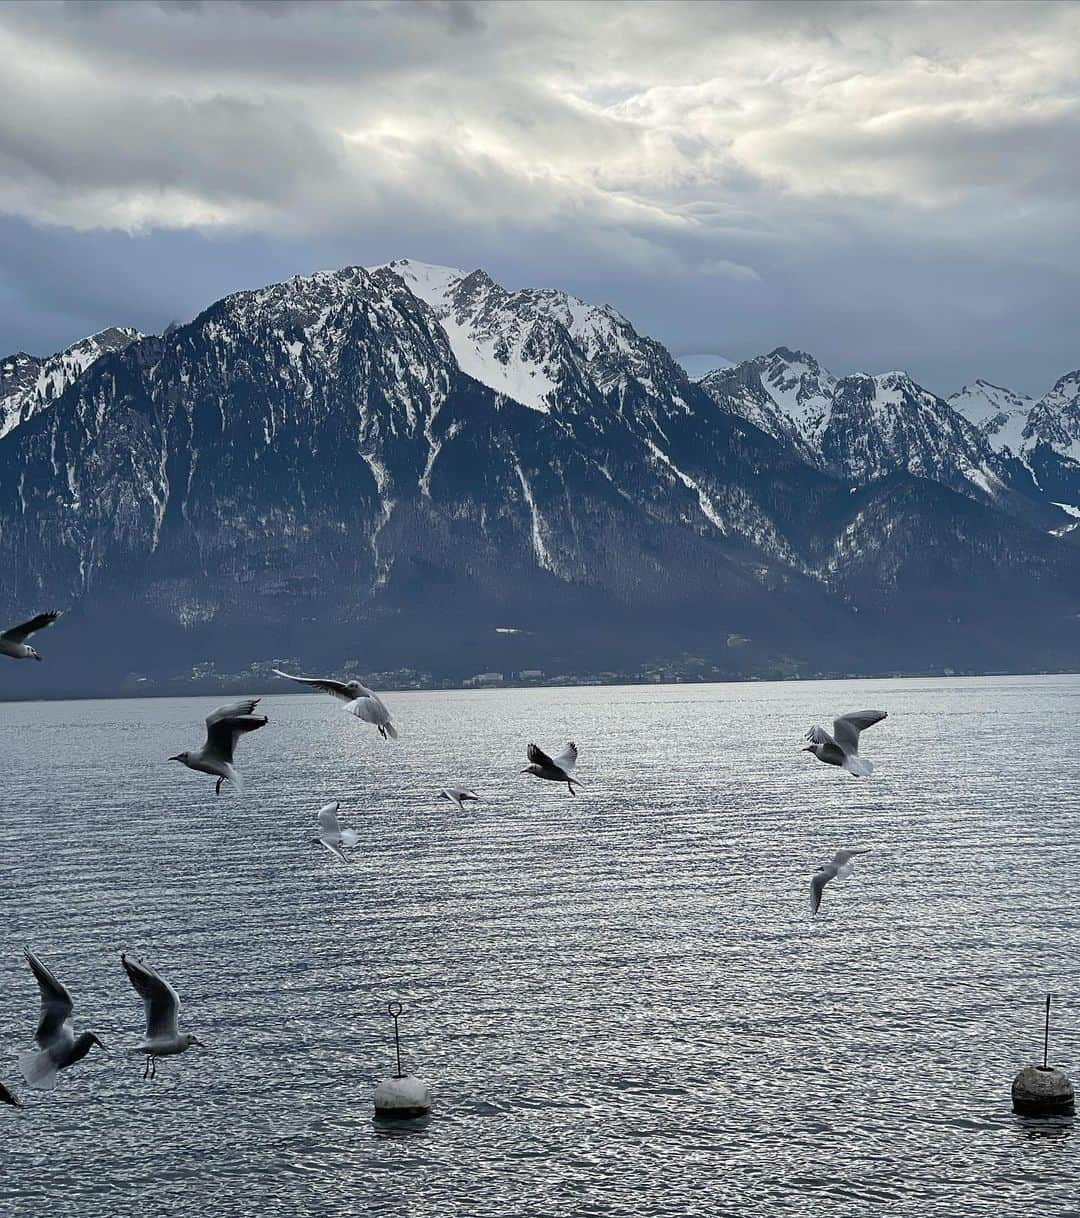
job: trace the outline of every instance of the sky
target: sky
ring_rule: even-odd
[[[225,293],[316,270],[408,257],[488,272],[508,287],[549,286],[613,305],[696,370],[784,345],[810,351],[835,372],[904,370],[943,395],[978,376],[1034,394],[1080,364],[1075,302],[1080,296],[1080,247],[1075,204],[1080,184],[1080,6],[1073,3],[728,2],[452,3],[435,0],[397,3],[6,0],[0,4],[0,350],[45,354],[112,323],[153,331],[190,318]]]

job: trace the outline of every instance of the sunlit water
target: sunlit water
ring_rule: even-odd
[[[264,697],[271,723],[237,750],[248,791],[215,799],[212,782],[165,759],[201,741],[201,719],[220,698],[0,705],[0,1075],[25,1095],[26,1110],[0,1109],[0,1211],[15,1215],[416,1215],[1075,1214],[1079,1206],[1077,1139],[1068,1123],[1023,1122],[1010,1113],[1009,1081],[1040,1049],[1043,993],[1057,992],[1051,1056],[1080,1076],[1080,847],[1078,841],[1080,678],[1048,677],[419,693],[388,696],[402,735],[391,745],[322,696]],[[55,1093],[29,1093],[17,1075],[16,1052],[32,1043],[38,993],[20,954],[25,943],[41,953],[76,996],[76,1028],[94,1028],[108,1045],[65,1073]],[[183,1024],[207,1042],[141,1080],[141,1007],[118,962],[121,949],[146,957],[184,996]],[[382,1129],[372,1121],[371,1086],[394,1067],[387,999],[402,1000],[404,1061],[434,1085],[436,1112],[418,1128]],[[802,731],[842,710],[881,705],[890,717],[863,737],[877,773],[859,781],[798,751]],[[581,746],[579,796],[519,773],[529,739],[553,749],[570,737]],[[333,798],[363,836],[348,868],[312,843],[315,810]],[[850,880],[829,885],[820,916],[808,916],[808,875],[838,846],[872,846]],[[453,779],[471,783],[486,800],[465,816],[435,794]]]

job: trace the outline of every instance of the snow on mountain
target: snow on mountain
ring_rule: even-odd
[[[448,337],[458,363],[464,372],[497,392],[538,412],[558,411],[567,401],[577,403],[591,392],[621,400],[647,397],[663,411],[688,411],[686,374],[659,343],[638,334],[629,321],[609,306],[591,304],[569,294],[550,289],[506,290],[482,270],[469,272],[402,259],[386,264],[422,299],[430,305]]]
[[[111,327],[81,340],[57,354],[42,358],[18,352],[0,361],[0,438],[50,404],[88,368],[106,353],[122,349],[143,336],[136,330],[124,327]]]
[[[1074,461],[1080,461],[1080,371],[1073,371],[1059,378],[1049,392],[1031,407],[1024,437],[1026,445],[1031,448],[1040,443],[1049,445],[1060,454]]]
[[[953,394],[947,399],[950,405],[983,433],[997,453],[1008,448],[1013,455],[1020,456],[1024,446],[1024,432],[1034,400],[1028,396],[997,385],[980,378]]]
[[[898,470],[937,481],[963,492],[996,497],[1008,491],[1009,475],[981,430],[943,400],[915,383],[908,374],[898,371],[875,375],[858,374],[837,378],[809,354],[782,347],[730,369],[718,369],[700,380],[700,385],[720,407],[735,412],[777,438],[787,440],[798,453],[824,471],[861,484]]]

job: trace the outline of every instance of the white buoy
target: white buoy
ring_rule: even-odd
[[[402,1074],[398,1020],[403,1008],[400,1002],[389,1002],[388,1011],[394,1022],[395,1046],[397,1068],[395,1076],[380,1080],[374,1089],[374,1105],[376,1116],[388,1119],[406,1119],[424,1116],[430,1112],[433,1104],[432,1090],[426,1082],[416,1076]]]
[[[1028,1065],[1021,1070],[1012,1083],[1012,1100],[1014,1111],[1021,1115],[1032,1116],[1068,1115],[1074,1111],[1075,1101],[1074,1087],[1063,1070],[1048,1065],[1048,1043],[1051,994],[1046,996],[1044,1036],[1044,1052],[1042,1065]]]

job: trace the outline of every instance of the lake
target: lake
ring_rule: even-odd
[[[0,1109],[0,1211],[16,1215],[451,1215],[982,1214],[1079,1212],[1077,1140],[1069,1122],[1024,1122],[1010,1112],[1011,1077],[1041,1054],[1043,996],[1055,992],[1050,1053],[1080,1083],[1079,678],[1057,676],[571,688],[386,694],[402,736],[390,744],[324,696],[264,696],[268,727],[241,740],[236,756],[247,790],[214,797],[212,781],[165,759],[202,742],[202,718],[225,697],[0,704],[0,1076],[24,1096],[26,1110]],[[29,1092],[17,1074],[16,1052],[31,1045],[39,1000],[21,947],[38,951],[76,997],[76,1027],[96,1030],[107,1046],[65,1072],[54,1093]],[[142,1007],[119,965],[122,949],[156,966],[184,997],[182,1025],[206,1042],[142,1080]],[[390,999],[401,1000],[403,1063],[433,1084],[437,1106],[427,1123],[387,1128],[372,1121],[372,1084],[394,1070]],[[876,706],[890,718],[862,736],[875,775],[860,781],[799,751],[804,730],[845,710]],[[520,773],[530,739],[552,752],[572,737],[579,745],[580,794]],[[313,843],[316,810],[334,798],[363,837],[348,868]],[[839,846],[871,846],[851,878],[828,885],[818,918],[809,916],[808,877]],[[459,779],[485,797],[464,816],[437,791]]]

